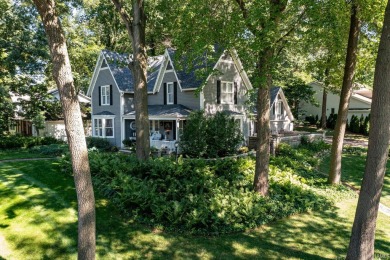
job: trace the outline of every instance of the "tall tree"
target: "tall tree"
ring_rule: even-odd
[[[328,179],[328,183],[333,184],[339,184],[341,177],[341,158],[344,136],[346,128],[347,116],[348,116],[349,100],[352,94],[353,82],[357,57],[358,47],[358,42],[361,24],[360,13],[359,14],[360,7],[357,0],[353,0],[351,4],[351,9],[350,28],[348,42],[347,52],[344,70],[343,84],[342,85],[338,114],[332,144],[330,169]]]
[[[95,259],[95,202],[93,188],[91,179],[87,149],[79,104],[76,91],[73,80],[71,67],[68,54],[65,36],[59,19],[54,0],[34,0],[34,3],[40,15],[47,37],[53,66],[52,70],[53,76],[60,94],[61,103],[63,109],[65,125],[71,157],[77,196],[78,206],[78,259]]]
[[[367,158],[365,169],[357,207],[349,246],[348,250],[347,259],[374,259],[374,241],[377,215],[388,157],[388,150],[390,139],[390,121],[389,117],[390,113],[390,47],[390,2],[388,2],[386,8],[384,22],[377,57],[375,69],[373,93],[370,123],[370,128]]]
[[[146,42],[145,38],[146,26],[146,17],[143,0],[135,0],[131,1],[131,15],[127,12],[126,7],[121,0],[112,0],[124,24],[125,24],[128,36],[132,44],[133,53],[130,58],[131,60],[128,65],[133,75],[134,88],[135,114],[136,112],[135,121],[137,126],[136,129],[136,154],[138,159],[145,160],[149,158],[150,149],[149,128],[148,106],[147,85],[147,70],[148,62],[146,50]]]

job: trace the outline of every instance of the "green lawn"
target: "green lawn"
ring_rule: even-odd
[[[7,150],[1,150],[0,148],[0,160],[20,159],[33,158],[42,158],[51,157],[46,155],[45,155],[38,153],[30,153],[32,152],[28,149]]]
[[[323,212],[314,212],[290,217],[251,231],[215,237],[192,236],[162,232],[129,222],[103,199],[97,196],[97,259],[271,259],[332,259],[345,256],[356,204],[356,198],[340,202],[335,207]],[[72,178],[62,174],[57,162],[52,161],[36,161],[5,163],[0,163],[0,259],[76,259],[77,224],[76,197]],[[378,217],[376,244],[376,253],[383,254],[390,252],[390,218],[380,213]]]
[[[365,166],[366,154],[356,155],[344,154],[342,160],[342,181],[343,181],[353,186],[358,189],[360,188],[362,180],[364,173]],[[382,191],[381,202],[390,208],[390,161],[388,161],[387,168],[385,175],[384,183]],[[330,158],[326,157],[323,161],[320,166],[320,170],[324,173],[328,173],[330,162]]]

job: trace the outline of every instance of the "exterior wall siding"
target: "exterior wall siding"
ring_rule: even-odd
[[[204,97],[204,106],[205,110],[209,113],[213,113],[224,110],[229,110],[241,113],[245,113],[245,103],[247,99],[247,90],[242,80],[240,75],[233,62],[230,56],[222,58],[215,69],[219,70],[223,74],[219,75],[214,75],[210,77],[203,89]],[[217,80],[225,81],[236,82],[238,87],[237,98],[237,104],[217,104]]]
[[[313,116],[317,115],[321,118],[321,114],[322,106],[321,108],[322,101],[323,89],[321,85],[317,83],[310,84],[315,92],[314,98],[321,106],[317,107],[307,103],[302,104],[300,109],[308,116],[312,115]],[[349,109],[348,116],[348,120],[349,122],[353,114],[357,116],[360,117],[360,115],[367,116],[370,112],[371,105],[361,101],[357,99],[352,96],[350,102]],[[338,113],[340,99],[339,94],[335,94],[331,92],[328,92],[327,97],[327,109],[326,113],[328,118],[333,109],[336,114]],[[357,108],[364,109],[366,111],[352,110]]]
[[[103,69],[105,70],[100,70],[93,90],[91,95],[92,105],[92,128],[93,126],[93,119],[95,115],[101,112],[106,111],[113,113],[115,115],[114,122],[114,138],[107,138],[108,141],[113,145],[120,147],[121,145],[121,102],[121,98],[120,93],[117,86],[116,87],[115,81],[109,69]],[[112,96],[113,94],[112,101],[113,105],[107,105],[99,106],[99,87],[104,85],[112,85]],[[93,134],[93,128],[92,131]]]
[[[157,93],[148,95],[148,104],[151,105],[163,105],[164,103],[164,83],[173,82],[177,82],[177,79],[174,73],[175,72],[166,72],[164,76],[160,88],[159,86],[159,90]],[[177,104],[181,104],[191,109],[196,110],[200,109],[199,97],[195,97],[195,91],[181,91],[179,86],[178,84],[177,95]]]

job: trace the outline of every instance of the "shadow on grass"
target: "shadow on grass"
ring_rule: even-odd
[[[349,220],[338,217],[334,207],[324,212],[303,215],[281,220],[253,231],[241,233],[211,237],[187,236],[161,232],[156,234],[147,228],[132,224],[128,224],[121,219],[114,217],[107,219],[102,214],[98,214],[98,223],[104,219],[106,222],[98,228],[99,240],[104,242],[103,250],[99,250],[97,254],[106,258],[109,254],[108,250],[116,248],[116,253],[123,254],[133,251],[132,257],[160,259],[166,258],[200,259],[207,257],[218,259],[257,259],[261,257],[265,259],[285,259],[293,257],[303,259],[327,259],[342,255],[346,252],[346,248],[350,233],[350,226],[346,225]],[[103,213],[106,209],[98,208],[98,212]]]
[[[51,162],[41,162],[37,165],[33,162],[0,164],[0,201],[4,202],[0,208],[0,211],[3,216],[0,220],[0,230],[10,245],[22,258],[38,259],[56,259],[76,252],[77,230],[76,215],[71,203],[66,202],[60,195],[50,189],[50,183],[35,180],[32,176],[22,173],[22,171],[33,171],[37,174],[42,175],[50,175],[52,170]],[[71,185],[72,181],[68,181],[62,184],[63,188]]]
[[[217,259],[286,259],[290,258],[309,259],[328,259],[345,256],[351,229],[351,220],[340,216],[334,207],[325,211],[293,216],[270,224],[251,231],[214,237],[193,236],[162,232],[151,229],[145,226],[132,223],[104,199],[97,195],[97,255],[103,259],[173,259],[202,259],[206,258]],[[6,240],[15,245],[17,250],[25,251],[25,257],[30,254],[37,258],[72,258],[77,250],[77,221],[60,221],[63,214],[68,214],[69,207],[75,209],[75,194],[73,180],[70,176],[58,176],[60,181],[33,173],[28,176],[39,178],[41,188],[20,177],[12,179],[12,167],[6,172],[2,164],[0,168],[0,177],[7,178],[8,186],[12,184],[14,189],[0,190],[0,200],[5,201],[10,198],[16,202],[8,204],[4,212],[12,212],[9,218],[0,219],[0,227],[7,232]],[[390,249],[390,242],[378,239],[375,246],[382,251],[387,253]],[[24,221],[25,229],[22,233],[9,231],[16,221]],[[28,166],[23,163],[18,169],[29,172],[33,166]],[[55,195],[48,193],[46,187],[57,190]],[[46,161],[45,170],[51,172],[49,168]],[[58,196],[62,198],[63,202],[58,202]],[[31,189],[36,189],[35,194]]]

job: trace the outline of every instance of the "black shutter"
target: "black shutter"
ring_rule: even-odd
[[[237,82],[234,82],[234,104],[235,104],[239,103],[237,101],[237,97],[238,91]]]
[[[178,86],[177,82],[174,82],[174,104],[177,104],[177,84]]]
[[[101,86],[99,86],[98,89],[99,105],[100,107],[101,105]]]
[[[221,81],[219,80],[217,80],[217,104],[221,104]]]
[[[176,121],[172,121],[172,124],[173,138],[171,139],[176,140],[176,129],[177,125]]]
[[[167,84],[165,83],[163,84],[164,88],[163,87],[164,95],[164,105],[168,104],[167,103]]]
[[[113,98],[112,85],[110,85],[110,105],[114,104],[113,103]]]

